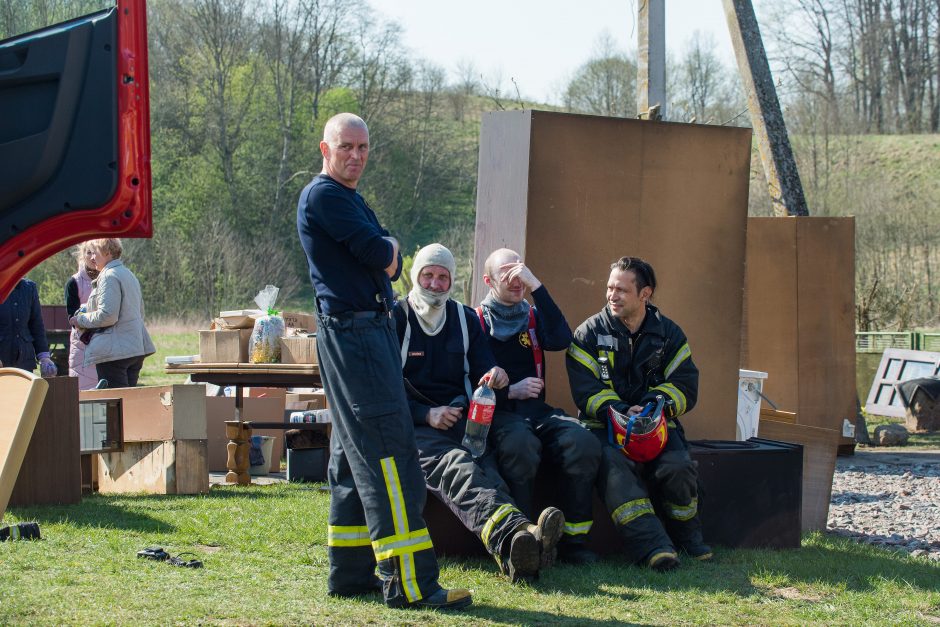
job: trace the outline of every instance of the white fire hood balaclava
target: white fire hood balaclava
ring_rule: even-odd
[[[456,265],[453,255],[447,248],[440,244],[434,243],[420,249],[415,255],[411,271],[412,288],[408,296],[408,300],[415,313],[421,327],[427,335],[433,336],[440,332],[446,321],[446,305],[455,281]],[[435,292],[421,287],[418,281],[419,274],[426,267],[432,265],[441,266],[449,272],[451,281],[450,288],[444,292]]]

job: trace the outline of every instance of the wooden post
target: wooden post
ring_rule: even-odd
[[[251,485],[251,478],[249,472],[249,452],[252,429],[248,424],[240,421],[226,421],[226,435],[229,439],[227,446],[227,468],[226,483],[242,485]]]
[[[637,108],[637,116],[649,119],[657,117],[665,120],[666,108],[665,69],[665,0],[640,0],[638,12],[638,17]],[[648,115],[650,108],[658,105],[658,116]]]
[[[723,0],[727,20],[735,54],[747,96],[750,115],[776,216],[805,216],[809,214],[802,186],[764,48],[751,0]]]

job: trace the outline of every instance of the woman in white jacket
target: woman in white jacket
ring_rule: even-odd
[[[144,325],[144,308],[139,281],[121,260],[122,247],[119,239],[108,238],[87,242],[92,250],[91,260],[100,273],[93,283],[86,311],[77,313],[70,322],[82,331],[82,338],[87,344],[84,361],[85,365],[95,364],[98,379],[106,379],[110,388],[135,386],[145,357],[155,352],[155,347]]]

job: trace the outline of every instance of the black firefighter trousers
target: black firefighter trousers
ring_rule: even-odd
[[[533,491],[537,471],[544,458],[553,485],[551,505],[559,507],[566,518],[562,541],[568,543],[584,543],[593,523],[592,491],[601,461],[601,447],[596,437],[572,418],[568,418],[561,410],[551,410],[541,415],[528,417],[504,411],[497,422],[495,418],[489,443],[496,446],[499,470],[509,487],[510,493],[526,516],[533,516]]]
[[[702,542],[701,527],[698,514],[697,471],[681,434],[674,428],[669,428],[666,446],[658,457],[646,463],[637,463],[627,458],[620,449],[607,443],[607,431],[595,430],[595,434],[603,443],[602,461],[597,483],[599,492],[624,543],[624,552],[634,562],[641,562],[655,549],[673,549],[676,543],[681,548],[687,543]],[[663,519],[657,518],[650,492],[662,511]]]
[[[514,532],[521,524],[530,522],[517,507],[496,467],[494,457],[490,452],[475,460],[469,451],[460,445],[466,422],[464,417],[448,430],[439,430],[425,424],[415,428],[421,466],[425,473],[428,490],[456,515],[463,525],[481,540],[487,550],[503,568]]]
[[[391,317],[379,314],[371,319],[320,316],[317,344],[320,371],[330,408],[333,423],[329,480],[331,495],[328,534],[329,573],[328,588],[331,593],[353,594],[373,589],[377,564],[386,603],[397,608],[430,596],[440,589],[438,564],[422,513],[426,497],[424,474],[419,466],[413,426],[403,384],[398,344]]]

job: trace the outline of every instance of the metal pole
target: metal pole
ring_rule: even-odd
[[[665,81],[665,0],[640,0],[638,12],[638,41],[637,112],[640,117],[649,118],[647,114],[652,106],[659,105],[659,117],[665,119],[666,96]]]
[[[770,70],[751,0],[723,0],[727,20],[735,54],[747,96],[750,115],[767,181],[775,215],[782,216],[809,216],[804,193]]]

